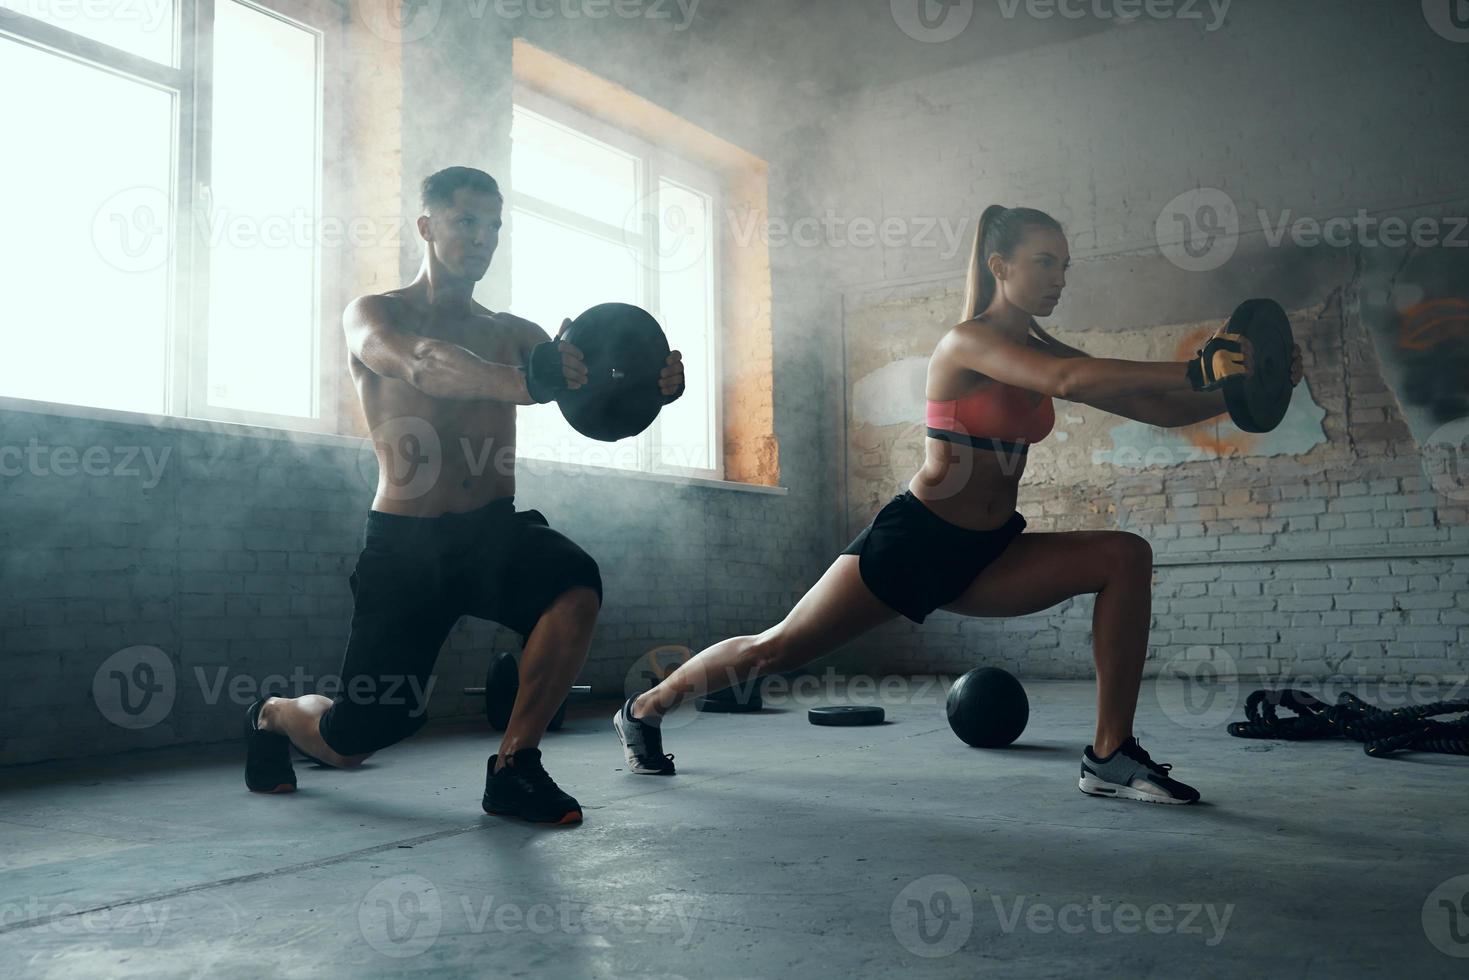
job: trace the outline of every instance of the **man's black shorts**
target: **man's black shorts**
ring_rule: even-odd
[[[462,614],[493,621],[527,636],[553,601],[572,587],[590,587],[601,600],[602,584],[597,563],[573,542],[551,528],[539,511],[515,512],[513,497],[504,497],[471,512],[422,519],[369,511],[363,547],[349,582],[356,602],[341,673],[343,688],[319,723],[325,743],[342,756],[374,752],[413,734],[426,723],[429,678],[443,642]]]
[[[928,614],[960,597],[983,569],[996,559],[1026,527],[1026,521],[1017,511],[999,528],[984,530],[965,529],[941,519],[908,491],[894,497],[842,553],[859,556],[860,577],[877,598],[912,621],[922,623]]]

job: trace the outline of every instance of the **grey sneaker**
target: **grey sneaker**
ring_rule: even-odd
[[[1170,777],[1171,764],[1154,762],[1133,736],[1129,736],[1114,753],[1104,760],[1097,757],[1089,744],[1084,751],[1079,788],[1085,794],[1144,802],[1170,804],[1189,804],[1201,798],[1197,790]]]
[[[613,717],[613,726],[624,748],[629,771],[638,774],[675,775],[674,756],[663,752],[660,727],[632,718],[631,707],[633,699],[629,698]]]

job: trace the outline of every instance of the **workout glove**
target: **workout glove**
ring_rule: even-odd
[[[1240,335],[1221,333],[1210,338],[1203,348],[1196,352],[1195,358],[1188,363],[1187,376],[1193,389],[1197,391],[1211,391],[1220,387],[1230,377],[1243,377],[1245,373],[1244,358]]]
[[[552,401],[561,393],[568,389],[559,342],[549,341],[535,345],[528,353],[524,367],[527,391],[535,403],[542,404]]]

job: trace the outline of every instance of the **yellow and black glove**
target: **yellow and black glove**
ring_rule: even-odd
[[[1212,391],[1222,386],[1228,378],[1245,376],[1245,363],[1241,335],[1221,333],[1210,338],[1196,354],[1194,359],[1188,363],[1187,376],[1193,389],[1197,391]]]

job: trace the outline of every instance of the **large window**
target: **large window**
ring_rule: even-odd
[[[11,233],[0,239],[0,395],[123,410],[292,425],[319,418],[320,322],[321,35],[318,31],[243,0],[106,4],[0,0],[0,74],[7,152],[0,155],[0,205]]]
[[[508,241],[511,254],[511,312],[536,322],[554,335],[562,321],[602,302],[626,302],[647,308],[662,324],[672,346],[683,352],[688,393],[667,409],[644,435],[609,446],[580,437],[553,409],[533,408],[519,412],[518,452],[526,457],[636,470],[721,476],[721,456],[717,361],[717,244],[718,184],[711,174],[647,143],[535,93],[518,90],[513,119]]]

